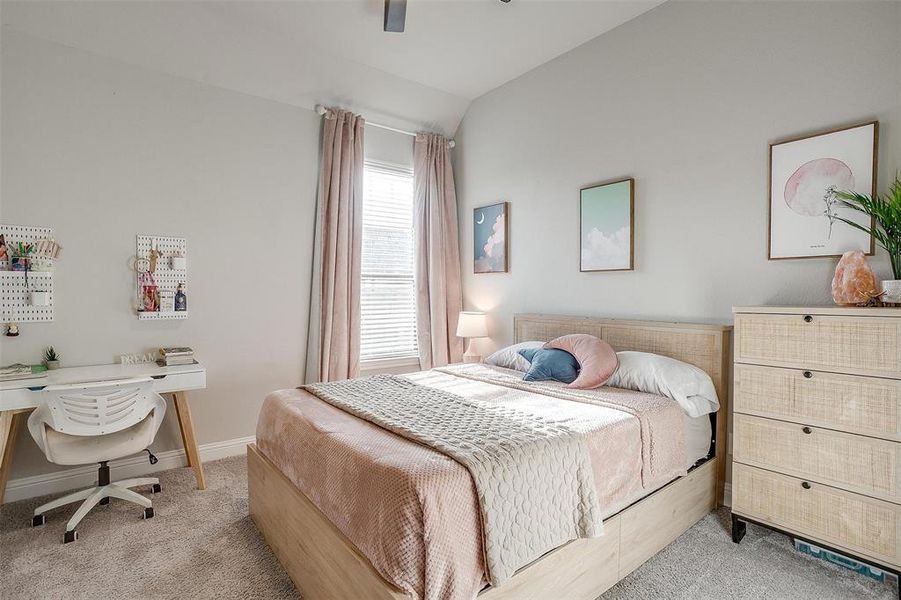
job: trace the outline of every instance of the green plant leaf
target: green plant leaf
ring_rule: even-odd
[[[870,235],[889,253],[895,278],[901,280],[901,176],[898,176],[885,195],[872,197],[847,190],[839,190],[835,192],[836,198],[845,206],[871,217],[873,226],[863,225],[836,215],[836,219]]]

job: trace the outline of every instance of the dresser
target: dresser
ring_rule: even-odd
[[[732,541],[740,542],[750,521],[898,572],[901,568],[901,309],[822,307],[735,307],[732,496]]]

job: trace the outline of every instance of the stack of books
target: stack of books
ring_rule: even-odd
[[[46,374],[42,369],[39,371],[32,368],[32,366],[18,363],[7,366],[0,367],[0,381],[34,378],[45,376]]]
[[[191,365],[195,363],[192,349],[188,347],[164,347],[160,349],[160,360],[157,361],[160,366]]]

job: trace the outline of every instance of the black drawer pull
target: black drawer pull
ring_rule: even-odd
[[[812,378],[812,372],[808,371],[804,371],[803,374],[804,377],[808,379]]]
[[[803,427],[802,430],[804,434],[811,434],[812,432],[811,428],[809,427]]]
[[[813,318],[811,315],[805,315],[803,318],[803,320],[807,323],[808,323],[812,322]]]
[[[810,483],[809,483],[805,481],[801,483],[803,489],[810,489],[811,487]]]

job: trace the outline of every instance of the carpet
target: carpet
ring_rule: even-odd
[[[153,496],[155,518],[143,521],[140,507],[113,499],[110,505],[96,508],[79,524],[79,541],[64,545],[62,539],[66,522],[76,507],[72,505],[47,513],[47,525],[33,530],[30,525],[33,508],[53,497],[28,499],[0,506],[0,600],[105,599],[125,600],[191,598],[298,599],[291,582],[248,517],[245,458],[241,457],[205,463],[208,490],[196,492],[191,470],[177,469],[159,473],[164,493]],[[712,513],[604,595],[602,599],[787,599],[895,599],[894,589],[854,573],[795,552],[788,538],[752,525],[740,546],[730,542],[728,510]]]

